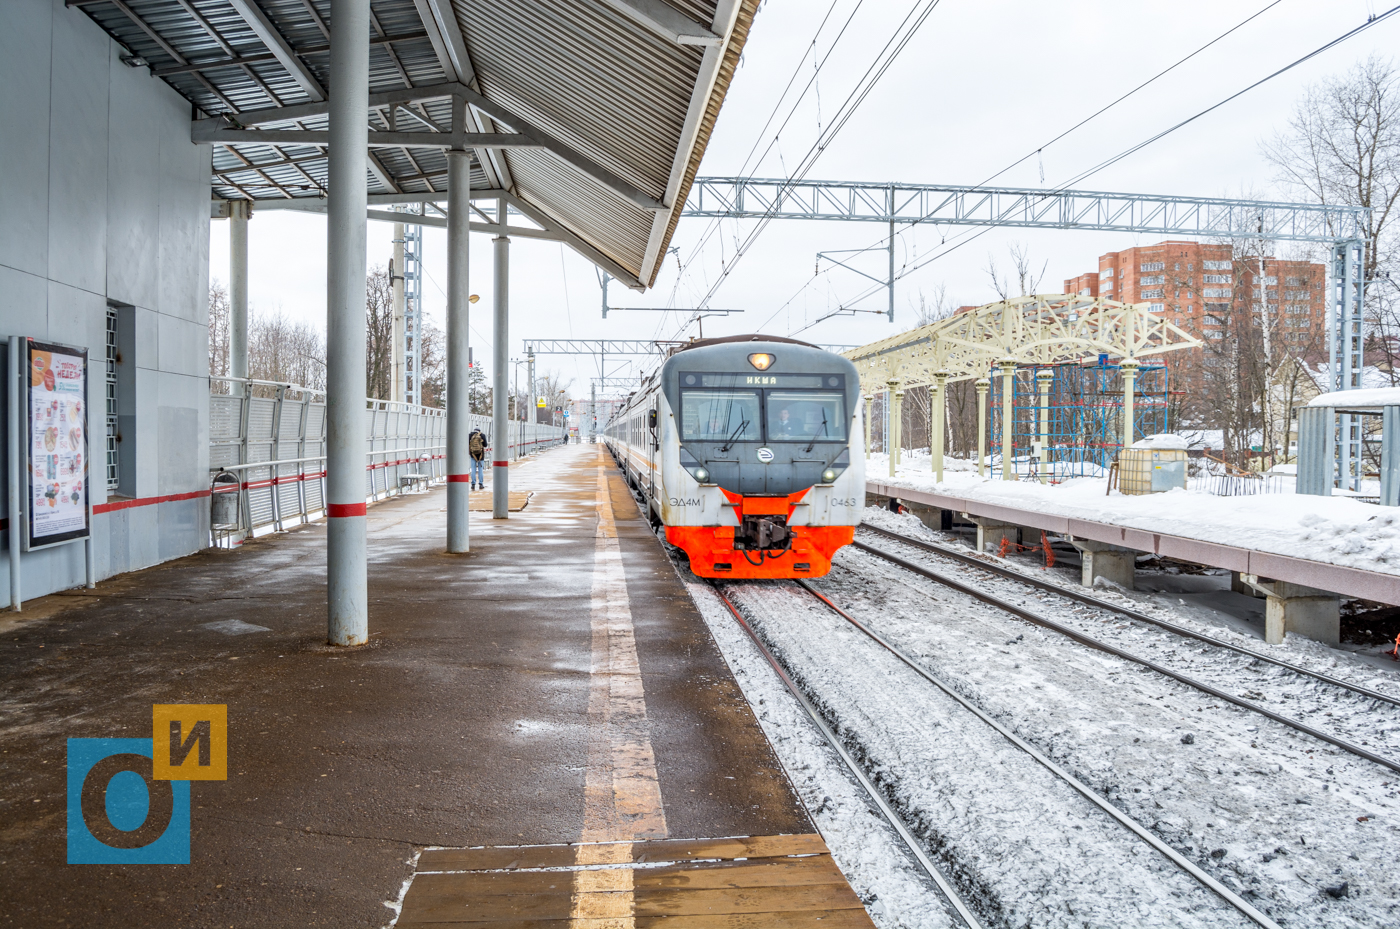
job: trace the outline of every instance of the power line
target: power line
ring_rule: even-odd
[[[939,3],[941,0],[917,0],[913,6],[842,104],[828,129],[818,137],[790,178],[789,182],[801,180],[809,172],[821,155],[843,128]],[[703,308],[774,217],[771,210],[749,234],[734,257],[722,268],[719,277],[698,305]],[[920,13],[919,5],[926,2],[925,8]],[[908,22],[918,14],[912,26]],[[900,31],[907,29],[901,38]]]
[[[1058,142],[1208,49],[1278,5],[1283,0],[1274,0],[1238,23],[1080,121],[1073,126],[986,178],[975,186],[980,187],[992,181],[1040,153],[1045,149]],[[862,254],[883,246],[884,237],[859,250],[856,254]],[[901,235],[920,223],[916,221],[897,231],[896,235]],[[873,293],[873,288],[858,299],[863,299]],[[809,286],[815,275],[802,286]],[[971,235],[965,232],[958,237]],[[902,267],[908,267],[907,259]]]
[[[1373,15],[1363,24],[1345,33],[1237,92],[1106,160],[1054,188],[1053,191],[1063,191],[1122,160],[1258,87],[1370,28],[1400,11],[1400,5],[1379,14]],[[895,278],[901,279],[991,231],[996,226],[990,226],[976,231],[961,234],[965,239],[901,271]],[[870,287],[850,303],[856,303],[878,291],[880,287]]]

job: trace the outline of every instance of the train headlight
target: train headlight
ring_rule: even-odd
[[[702,467],[694,470],[692,473],[696,481],[702,484],[708,482],[709,476],[708,471]]]
[[[768,353],[753,353],[748,356],[748,360],[753,367],[760,371],[767,370],[774,363],[775,359],[773,355]]]
[[[822,472],[821,478],[823,482],[829,484],[834,482],[838,475],[834,469],[828,468]]]

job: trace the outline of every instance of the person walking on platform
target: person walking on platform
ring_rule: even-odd
[[[474,428],[469,435],[469,446],[471,485],[472,490],[484,489],[484,460],[487,444],[486,435],[478,428]]]

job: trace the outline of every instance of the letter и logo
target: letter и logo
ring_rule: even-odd
[[[153,705],[153,777],[160,780],[227,780],[227,705],[158,705]]]

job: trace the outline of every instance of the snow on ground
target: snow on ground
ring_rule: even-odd
[[[1400,512],[1347,498],[1289,494],[1224,497],[1189,489],[1146,495],[1105,494],[1105,478],[1079,478],[1048,486],[1032,481],[1002,481],[979,477],[973,470],[946,470],[942,484],[936,481],[927,456],[901,464],[894,479],[888,476],[888,457],[873,453],[866,463],[867,480],[1067,517],[1106,522],[1139,529],[1391,574],[1400,574]]]
[[[1275,918],[1284,926],[1389,926],[1400,922],[1400,877],[1392,872],[1400,847],[1400,775],[1112,656],[1091,650],[849,547],[838,554],[836,570],[816,584],[841,604],[910,652],[968,697]],[[1231,659],[1210,657],[1218,649],[1155,632],[1119,629],[1133,624],[1083,611],[1074,624],[1119,636],[1116,643],[1138,653],[1146,649],[1125,639],[1135,636],[1158,640],[1154,660],[1187,663],[1193,675],[1213,664],[1214,683],[1225,684]],[[1287,671],[1272,672],[1249,663],[1240,665],[1233,690],[1294,716],[1316,685],[1286,682]],[[1330,710],[1313,695],[1310,709],[1333,717],[1305,720],[1328,727],[1345,723],[1366,739],[1366,714],[1376,718],[1370,747],[1383,753],[1378,730],[1394,728],[1400,709],[1340,698]],[[841,698],[876,707],[897,680],[890,674],[845,685],[854,692]],[[992,591],[1046,613],[1046,595],[1001,579]],[[1349,665],[1360,683],[1375,684],[1376,671],[1354,657],[1336,652],[1333,664]],[[909,533],[917,521],[869,509],[868,518]],[[951,783],[945,802],[964,803],[979,795]],[[830,639],[834,629],[807,629],[805,635]],[[783,643],[791,655],[815,647]],[[1325,890],[1348,884],[1340,900]],[[1012,773],[991,768],[997,780]],[[937,570],[954,573],[945,559]],[[1054,619],[1076,613],[1066,607]],[[849,664],[836,653],[827,660]],[[1319,669],[1340,676],[1337,666]]]
[[[789,584],[748,583],[726,588],[789,670],[904,814],[914,832],[922,836],[976,909],[993,925],[1013,927],[1127,926],[1216,927],[1249,925],[1245,918],[1091,804],[1053,774],[816,600]]]
[[[709,586],[682,566],[677,568],[790,779],[838,864],[880,929],[943,929],[962,925],[943,898],[843,764]]]

